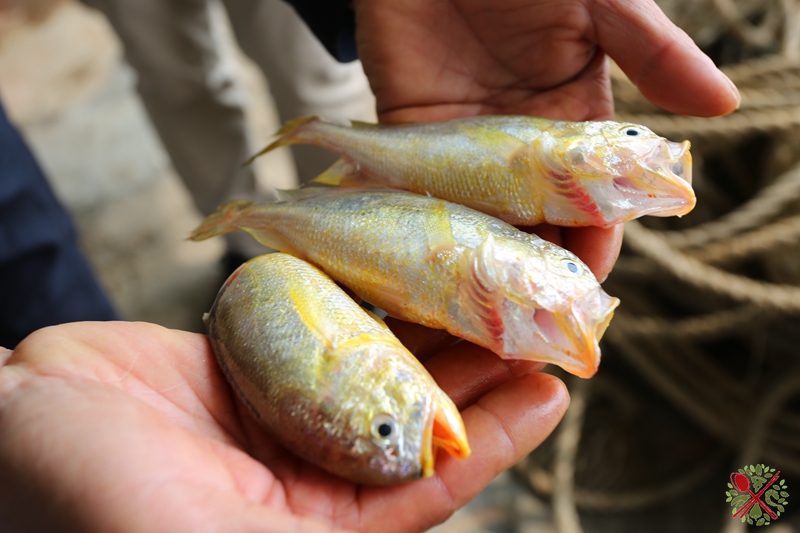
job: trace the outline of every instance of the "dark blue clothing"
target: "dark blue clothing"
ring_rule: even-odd
[[[40,328],[61,323],[88,320],[113,320],[118,318],[111,305],[96,281],[79,248],[70,218],[53,194],[37,162],[19,134],[9,122],[0,103],[0,345],[11,349],[30,333]]]
[[[349,62],[358,59],[355,36],[355,16],[351,0],[284,0],[292,6],[331,55],[341,62]]]

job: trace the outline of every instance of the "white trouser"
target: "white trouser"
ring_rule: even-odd
[[[203,214],[211,213],[221,202],[236,198],[267,199],[257,187],[253,170],[240,164],[257,149],[247,139],[244,117],[244,94],[237,76],[235,53],[223,37],[225,29],[211,13],[220,7],[219,0],[83,0],[105,14],[121,39],[127,60],[138,73],[140,95],[175,167]],[[282,121],[306,114],[318,114],[334,120],[375,120],[374,102],[359,62],[341,64],[331,58],[291,7],[280,0],[223,0],[234,34],[242,49],[264,71]],[[298,147],[295,158],[301,183],[310,180],[335,160],[333,155],[310,151],[311,147]],[[228,242],[235,252],[253,255],[260,250],[250,246],[252,238],[243,236]]]

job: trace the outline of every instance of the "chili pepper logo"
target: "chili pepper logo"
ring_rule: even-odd
[[[759,526],[768,525],[779,517],[784,510],[788,496],[786,481],[780,478],[780,472],[763,464],[759,464],[755,466],[750,465],[730,474],[726,501],[731,503],[733,517],[749,524]]]

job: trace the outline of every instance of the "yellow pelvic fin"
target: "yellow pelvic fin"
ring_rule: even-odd
[[[381,186],[382,184],[367,177],[359,173],[357,166],[342,159],[340,159],[321,174],[309,183],[316,184],[343,187],[372,187]]]
[[[383,319],[376,314],[372,311],[368,309],[362,307],[363,310],[373,319],[381,325],[388,328]]]
[[[251,200],[237,200],[228,202],[219,207],[216,212],[210,215],[190,234],[189,239],[195,241],[200,241],[240,229],[238,223],[243,215],[247,213],[256,203]]]
[[[280,189],[276,191],[280,201],[285,202],[297,201],[308,198],[341,192],[338,188],[324,185],[315,185],[311,186],[307,186],[297,189],[292,189],[286,190]]]
[[[320,120],[320,117],[314,115],[297,118],[289,121],[281,128],[275,134],[278,138],[273,142],[244,162],[242,166],[249,166],[258,157],[281,146],[285,146],[305,142],[296,137],[304,125]]]
[[[352,127],[355,129],[372,128],[378,127],[375,123],[371,123],[355,120],[351,120],[350,122]]]

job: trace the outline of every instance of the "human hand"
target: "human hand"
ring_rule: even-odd
[[[614,117],[606,52],[639,88],[654,103],[672,112],[709,117],[732,112],[738,104],[738,93],[732,84],[680,29],[671,23],[652,0],[494,0],[490,2],[471,0],[357,0],[356,5],[358,51],[376,98],[381,122],[424,122],[487,114],[518,114],[569,120],[606,120]],[[605,230],[594,228],[559,229],[547,228],[542,232],[580,256],[602,281],[615,263],[622,239],[621,226]]]
[[[0,523],[9,531],[154,532],[209,531],[310,532],[354,530],[390,532],[423,530],[443,520],[480,491],[498,473],[514,464],[546,438],[562,416],[568,401],[564,385],[554,377],[533,372],[542,366],[530,363],[505,361],[485,350],[465,342],[450,347],[451,339],[438,332],[407,323],[393,322],[399,337],[425,360],[429,370],[462,411],[472,449],[471,458],[458,461],[440,452],[434,477],[391,487],[360,487],[334,477],[289,454],[259,427],[221,376],[205,336],[134,323],[75,323],[39,330],[20,344],[14,352],[0,352]]]

